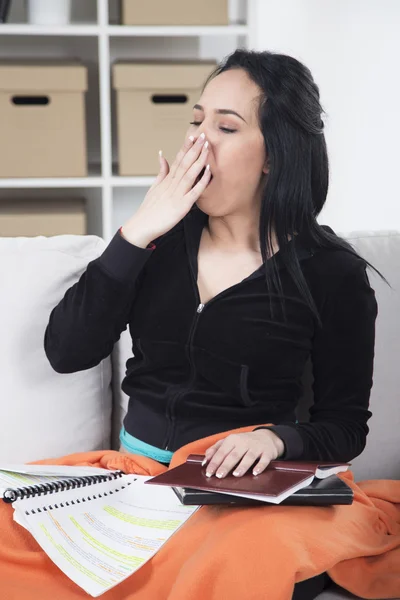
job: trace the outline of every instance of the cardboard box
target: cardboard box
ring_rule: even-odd
[[[124,62],[113,64],[113,85],[117,92],[116,102],[119,163],[119,174],[124,176],[131,175],[141,176],[156,175],[159,170],[158,150],[162,150],[164,155],[171,164],[184,141],[184,137],[193,116],[193,106],[199,99],[205,80],[215,67],[216,62],[174,62],[162,63],[149,61],[130,63]]]
[[[127,25],[229,25],[228,6],[228,0],[122,0],[122,24]]]
[[[26,199],[0,200],[0,237],[14,237],[51,236],[67,234],[87,235],[87,220],[85,206],[85,201],[82,197],[73,199],[48,199],[44,200]]]
[[[87,165],[85,103],[84,93],[87,89],[87,68],[77,63],[41,62],[43,63],[11,62],[0,61],[0,177],[83,177],[87,175]]]

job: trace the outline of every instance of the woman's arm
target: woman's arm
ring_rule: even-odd
[[[154,250],[154,245],[149,249],[137,246],[123,238],[119,230],[100,257],[90,262],[78,282],[68,289],[63,298],[51,312],[44,338],[45,353],[54,370],[60,373],[70,373],[88,369],[97,365],[112,352],[113,346],[119,339],[122,332],[126,329],[132,305],[144,272],[144,266]]]
[[[363,451],[369,429],[367,423],[372,414],[369,410],[369,401],[372,384],[375,332],[375,322],[377,314],[377,305],[374,292],[369,283],[362,259],[355,262],[338,287],[326,299],[321,313],[322,326],[317,329],[313,342],[312,357],[314,381],[313,385],[314,403],[310,410],[310,422],[303,422],[295,424],[284,424],[270,427],[285,443],[285,459],[333,461],[351,461]]]

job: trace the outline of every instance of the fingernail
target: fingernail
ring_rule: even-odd
[[[209,144],[209,143],[207,140],[204,145],[204,148],[207,149]]]
[[[206,168],[207,171],[210,171],[210,165],[208,164]]]
[[[211,477],[212,475],[212,473],[207,471],[206,474],[207,477]]]
[[[202,461],[202,466],[204,466],[207,462],[207,458],[204,458],[203,463]]]
[[[163,152],[162,150],[159,150],[159,156],[161,159]]]
[[[204,132],[200,135],[200,139],[205,139],[205,133]]]
[[[224,471],[220,471],[222,472],[217,472],[216,475],[219,479],[220,478],[224,477],[225,473]]]
[[[253,475],[258,475],[260,471],[256,469],[253,470]]]
[[[240,474],[240,472],[238,471],[234,471],[233,474],[235,476],[239,476]]]

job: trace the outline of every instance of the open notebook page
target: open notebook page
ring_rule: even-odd
[[[297,491],[311,484],[315,476],[310,475],[310,477],[304,480],[300,483],[291,487],[291,488],[280,494],[275,496],[272,496],[267,494],[263,495],[247,494],[242,492],[238,493],[219,490],[214,490],[221,494],[225,494],[233,496],[238,496],[246,498],[255,499],[260,501],[269,502],[276,504],[280,503],[285,499]]]
[[[318,467],[316,470],[315,476],[320,479],[324,479],[334,474],[347,471],[349,467],[347,466],[349,465],[339,465],[335,467]]]
[[[73,581],[93,597],[97,597],[131,575],[151,558],[200,506],[183,506],[170,488],[143,485],[148,476],[124,475],[120,479],[64,492],[58,492],[43,497],[20,500],[14,503],[17,521],[28,529],[53,562]],[[111,491],[116,488],[121,490],[105,497],[66,506],[65,501]],[[37,512],[43,505],[51,505],[53,509]],[[61,500],[65,508],[54,508],[55,504],[59,505]]]

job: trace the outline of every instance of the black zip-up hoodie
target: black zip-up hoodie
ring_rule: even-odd
[[[349,461],[364,449],[371,413],[368,409],[373,369],[375,323],[377,308],[374,292],[369,284],[363,261],[343,250],[317,249],[303,233],[293,239],[300,263],[322,321],[321,328],[303,300],[277,253],[272,259],[279,264],[288,322],[271,317],[270,304],[262,266],[248,277],[220,293],[205,304],[201,304],[197,284],[197,257],[201,233],[209,217],[195,206],[177,225],[144,250],[130,243],[117,232],[101,256],[89,263],[86,270],[51,313],[44,340],[46,354],[53,368],[60,373],[70,373],[92,368],[110,354],[121,333],[128,325],[133,342],[133,357],[128,360],[122,389],[131,398],[124,424],[127,432],[149,444],[172,451],[196,439],[235,428],[273,423],[272,429],[285,443],[285,459]],[[309,356],[313,362],[314,402],[309,423],[296,423],[295,408],[302,391],[300,381]],[[280,299],[273,294],[272,304],[279,315]]]

